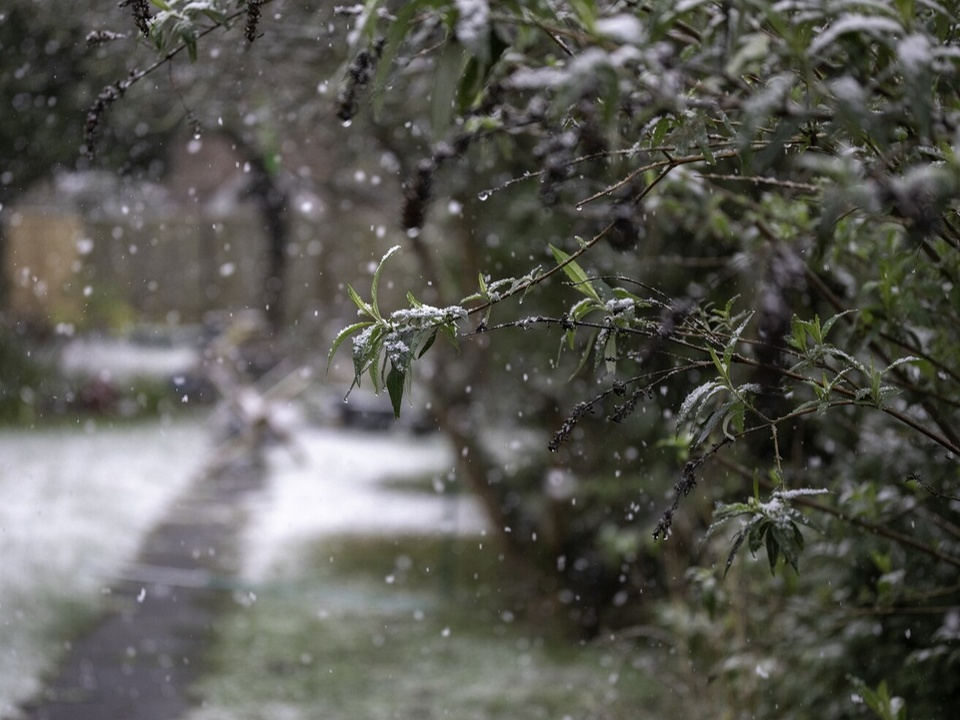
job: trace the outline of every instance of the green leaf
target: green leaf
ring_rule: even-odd
[[[459,42],[451,42],[446,44],[436,61],[432,88],[430,96],[431,104],[431,127],[434,140],[440,140],[447,134],[455,107],[455,100],[458,89],[458,82],[467,64],[468,56],[465,48]]]
[[[429,336],[417,355],[418,359],[422,358],[426,352],[430,349],[434,343],[438,335],[439,328],[432,332]]]
[[[708,347],[708,352],[714,365],[721,377],[725,386],[732,388],[728,372],[728,364],[721,361],[713,347]]]
[[[575,260],[571,260],[571,256],[562,250],[550,244],[550,249],[556,260],[572,283],[574,287],[589,298],[602,305],[602,302],[600,297],[588,276]]]
[[[396,418],[400,418],[402,399],[405,387],[405,373],[391,364],[391,368],[386,378],[386,386],[391,402],[394,414]]]
[[[371,307],[372,313],[377,319],[381,318],[378,305],[378,288],[380,275],[387,260],[396,252],[400,249],[400,245],[395,245],[388,250],[383,256],[374,273],[371,285]]]
[[[751,531],[749,537],[749,541],[748,548],[754,556],[763,544],[764,537],[769,524],[761,515],[757,515],[751,522]]]
[[[733,400],[728,400],[719,408],[712,412],[702,426],[699,433],[691,443],[691,447],[698,446],[705,441],[717,426],[723,421],[725,435],[726,433],[726,427],[729,421],[729,410],[739,401]]]
[[[716,161],[710,147],[706,131],[706,127],[699,123],[695,129],[695,142],[705,161],[710,165],[715,165]]]
[[[734,350],[742,335],[747,325],[753,317],[753,312],[746,314],[746,316],[732,334],[724,350],[724,366],[728,368],[730,364]]]
[[[358,331],[375,323],[371,321],[363,321],[353,324],[340,331],[334,341],[328,353],[327,363],[328,367],[338,349],[349,336]]]
[[[875,690],[869,687],[861,679],[851,677],[854,686],[866,705],[882,720],[906,720],[907,716],[906,705],[902,698],[890,694],[886,681],[881,681]]]
[[[579,362],[575,370],[570,375],[569,379],[572,379],[581,372],[581,371],[586,365],[593,349],[597,341],[600,331],[595,329],[588,337]]]
[[[800,535],[800,542],[798,543],[797,538],[799,530],[794,523],[788,523],[783,526],[777,523],[772,523],[769,533],[772,533],[777,545],[785,560],[799,574],[798,564],[800,553],[802,549],[802,535]]]
[[[616,373],[617,357],[617,332],[611,332],[605,344],[603,356],[607,373],[612,375]]]
[[[570,310],[569,313],[570,318],[576,322],[582,321],[586,316],[595,311],[604,309],[604,305],[589,297],[579,300]]]
[[[661,117],[656,123],[651,134],[650,143],[652,147],[657,147],[663,144],[664,139],[669,131],[672,130],[676,123],[672,117]]]
[[[885,374],[903,364],[910,363],[917,363],[922,362],[920,358],[912,356],[907,356],[896,360],[891,363],[881,371],[881,374]]]
[[[379,358],[383,344],[385,327],[371,322],[372,327],[370,333],[366,337],[360,336],[354,340],[353,356],[355,379],[355,384],[359,385],[361,376],[369,370],[375,391],[379,391],[379,379],[377,359]]]
[[[373,309],[370,304],[363,300],[355,290],[348,284],[347,289],[348,295],[361,313],[375,319],[380,319]]]
[[[781,547],[778,542],[775,532],[773,532],[774,527],[772,523],[766,526],[765,541],[767,555],[770,567],[771,573],[775,575],[776,567]]]
[[[570,4],[585,29],[592,32],[597,18],[597,8],[594,0],[571,0]]]
[[[678,431],[688,420],[693,418],[701,412],[702,408],[709,399],[715,394],[725,388],[722,384],[715,381],[709,381],[699,386],[689,393],[679,409],[676,423]]]
[[[189,29],[185,29],[181,31],[181,37],[187,49],[189,58],[192,63],[196,62],[197,58],[197,46],[196,33]]]
[[[424,0],[413,0],[404,5],[391,24],[377,68],[374,78],[373,89],[373,102],[374,118],[379,119],[383,103],[383,91],[394,60],[408,32],[412,20],[426,3]],[[376,6],[381,3],[374,1],[367,4],[368,8],[364,11],[367,21],[364,26],[367,36],[367,42],[372,41],[375,30],[373,19],[376,15]]]
[[[455,323],[451,322],[440,325],[439,330],[444,333],[455,350],[459,350],[459,336],[457,327]],[[485,317],[485,321],[489,319],[489,309]]]
[[[741,546],[748,534],[747,529],[743,529],[736,535],[725,563],[723,577],[726,577],[732,565]]]
[[[742,434],[744,431],[746,403],[739,399],[730,403],[730,411],[725,414],[722,430],[725,437],[732,440],[736,439],[734,434],[729,431],[731,425],[735,434]]]
[[[846,315],[857,312],[857,310],[851,309],[836,314],[827,320],[823,325],[820,336],[820,343],[827,336],[830,330],[836,322],[837,320]]]

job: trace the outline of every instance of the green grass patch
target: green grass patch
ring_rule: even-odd
[[[479,539],[414,537],[398,538],[331,538],[315,546],[300,576],[237,594],[238,607],[220,622],[209,674],[197,689],[203,704],[190,715],[190,720],[251,720],[445,718],[473,720],[555,718],[611,719],[655,716],[662,689],[634,660],[632,651],[610,644],[588,644],[571,638],[531,606],[528,584],[516,578],[497,550]]]

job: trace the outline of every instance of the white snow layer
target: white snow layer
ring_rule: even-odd
[[[0,431],[0,659],[0,717],[11,717],[16,704],[39,691],[39,676],[55,658],[64,640],[54,635],[64,624],[63,611],[71,605],[92,607],[112,576],[136,553],[143,534],[158,520],[168,502],[190,482],[206,453],[206,433],[200,420],[189,420],[166,427],[158,423],[113,429],[101,428],[89,423],[83,427],[40,431]]]
[[[430,495],[381,487],[383,479],[429,476],[439,488],[453,468],[455,460],[447,442],[440,436],[418,437],[321,429],[302,429],[295,434],[295,448],[277,448],[270,454],[270,484],[253,506],[244,544],[244,576],[253,582],[285,574],[299,562],[299,551],[322,535],[402,533],[482,533],[487,526],[476,500],[460,487],[459,492]]]

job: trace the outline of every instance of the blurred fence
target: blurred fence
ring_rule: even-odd
[[[244,207],[230,218],[217,220],[172,214],[133,218],[129,221],[86,217],[80,212],[39,206],[19,207],[10,216],[6,225],[6,271],[9,290],[8,307],[15,318],[36,326],[53,326],[64,323],[80,326],[121,324],[133,320],[198,322],[207,311],[258,306],[262,282],[259,259],[263,253],[263,241],[254,212]]]
[[[60,327],[116,329],[132,322],[199,322],[208,311],[262,307],[265,239],[257,209],[249,203],[236,203],[217,213],[163,200],[116,196],[102,202],[57,198],[48,191],[7,211],[3,216],[5,244],[3,271],[7,295],[4,309],[13,319],[33,327],[49,329]],[[317,243],[297,242],[298,237],[312,237],[317,228],[293,227],[287,284],[298,291],[287,298],[287,317],[296,318],[317,305],[322,268]]]

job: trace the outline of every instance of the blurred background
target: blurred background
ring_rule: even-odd
[[[955,36],[955,20],[929,3],[870,3],[868,21],[851,22],[844,5],[778,3],[528,3],[422,2],[415,23],[399,3],[262,2],[252,43],[243,31],[243,3],[150,3],[157,15],[174,5],[193,20],[226,5],[238,17],[154,67],[185,35],[139,36],[129,2],[5,0],[0,19],[0,719],[41,719],[594,718],[902,717],[903,702],[933,718],[959,693],[956,461],[955,457],[957,289],[955,178],[944,169],[956,132],[955,58],[930,38]],[[704,469],[676,412],[715,372],[689,338],[723,349],[713,333],[733,307],[758,313],[741,346],[750,358],[793,329],[805,350],[822,317],[842,318],[817,362],[838,366],[832,385],[796,370],[797,403],[854,376],[863,384],[881,343],[895,370],[899,425],[852,391],[817,410],[785,411],[775,459],[779,478],[825,495],[796,504],[818,522],[791,535],[793,548],[807,543],[801,574],[753,545],[725,564],[743,526],[707,533],[715,504],[765,496],[774,486],[772,440],[746,432]],[[570,286],[560,273],[494,311],[488,330],[476,314],[460,324],[459,350],[439,341],[417,364],[399,419],[365,379],[356,388],[350,341],[328,362],[331,344],[358,316],[348,288],[366,298],[382,257],[398,245],[379,278],[383,313],[407,307],[407,297],[444,309],[502,278],[500,292],[558,261],[548,246],[567,249],[606,233],[589,251],[589,276],[654,298],[647,332],[612,350],[623,374],[603,374],[611,358],[566,352],[563,324],[524,322],[528,315],[558,319],[569,310]],[[468,26],[450,43],[449,19],[492,7],[489,41],[500,76],[467,69]],[[369,74],[383,45],[357,28],[371,7],[382,28],[409,21],[381,86]],[[668,541],[654,541],[654,528],[681,490]],[[745,362],[737,371],[749,382],[777,384]],[[942,85],[902,80],[935,67]],[[719,409],[700,440],[722,439]],[[659,144],[698,162],[677,165]],[[750,512],[784,511],[778,497]],[[692,335],[669,338],[689,318]]]
[[[346,346],[327,368],[327,352],[337,332],[356,317],[346,286],[364,290],[386,249],[401,244],[381,282],[381,305],[401,308],[407,289],[433,305],[454,302],[475,290],[477,268],[509,277],[554,239],[600,223],[559,213],[545,224],[535,186],[488,200],[483,189],[512,177],[510,164],[478,150],[472,167],[448,173],[444,195],[419,233],[407,233],[399,221],[403,180],[430,149],[429,106],[410,102],[390,108],[391,123],[381,126],[368,112],[347,123],[335,117],[354,16],[324,4],[278,3],[263,13],[272,40],[252,45],[231,34],[207,36],[198,62],[177,61],[134,86],[93,120],[89,115],[105,88],[150,63],[152,50],[133,36],[129,11],[110,4],[11,0],[0,12],[0,252],[0,547],[0,717],[39,716],[94,697],[57,673],[105,616],[163,579],[142,570],[152,531],[191,507],[215,520],[225,501],[196,506],[196,488],[245,457],[258,469],[255,489],[230,503],[237,558],[210,570],[229,596],[212,642],[202,648],[204,679],[190,678],[195,717],[316,717],[407,717],[628,717],[637,703],[691,692],[655,677],[656,655],[635,654],[637,643],[667,650],[658,631],[638,629],[630,639],[599,631],[643,618],[641,593],[661,594],[658,564],[639,562],[650,528],[618,530],[627,514],[656,512],[670,475],[636,490],[617,480],[638,458],[595,447],[585,434],[559,461],[548,456],[547,441],[566,411],[555,399],[567,391],[539,370],[556,349],[518,335],[490,350],[479,338],[458,355],[447,347],[424,359],[401,420],[364,384],[344,400],[354,372]],[[96,122],[96,155],[83,143]],[[137,585],[124,602],[116,584]],[[578,479],[572,459],[591,473]]]

